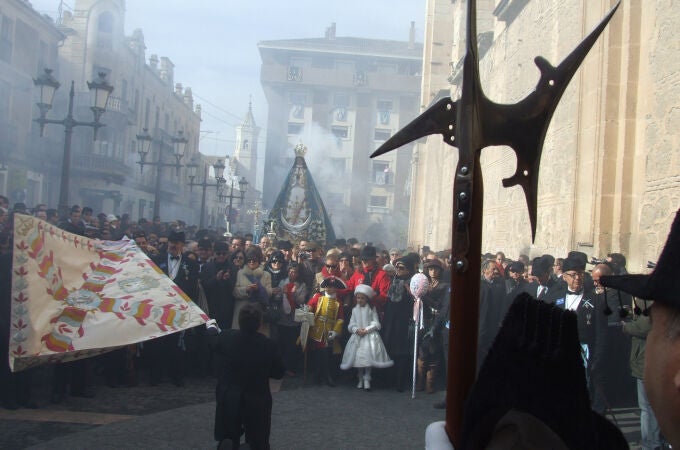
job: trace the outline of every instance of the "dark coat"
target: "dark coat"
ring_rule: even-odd
[[[480,366],[500,329],[501,323],[509,308],[510,304],[507,299],[505,284],[503,278],[498,278],[491,283],[482,278],[480,288],[479,323],[477,365]]]
[[[225,439],[238,439],[244,428],[251,428],[250,432],[264,433],[268,442],[271,419],[272,399],[269,384],[269,378],[281,379],[284,375],[285,367],[274,341],[259,333],[247,333],[240,330],[227,330],[215,337],[214,344],[215,360],[218,367],[218,382],[216,390],[216,410],[214,436],[217,441]]]
[[[219,263],[214,261],[205,263],[199,275],[204,291],[208,305],[209,313],[210,317],[216,320],[222,330],[230,329],[233,321],[234,302],[233,291],[236,281],[238,269],[227,259],[224,263]],[[217,280],[216,275],[221,271],[224,273],[229,273],[228,279],[223,279]]]
[[[414,327],[413,314],[414,297],[405,289],[409,284],[410,278],[403,280],[395,278],[390,285],[387,302],[385,306],[384,317],[382,325],[382,337],[388,354],[392,357],[408,356],[413,354]]]
[[[198,290],[199,268],[198,264],[193,260],[188,257],[186,253],[182,255],[181,265],[175,277],[172,281],[195,302],[198,298]],[[163,252],[151,260],[167,275],[169,271],[168,260],[168,252]]]
[[[580,343],[588,345],[590,355],[589,366],[594,367],[603,360],[606,349],[607,331],[607,317],[604,313],[605,305],[605,301],[603,295],[595,294],[592,289],[584,288],[583,296],[576,310],[577,318],[578,332]],[[556,289],[551,291],[545,296],[543,300],[548,303],[552,303],[563,309],[566,308],[566,297],[567,291],[566,284],[562,284]]]

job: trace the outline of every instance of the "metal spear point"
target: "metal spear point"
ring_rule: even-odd
[[[450,318],[451,319],[447,395],[446,430],[455,448],[460,445],[464,404],[475,378],[479,306],[479,287],[483,199],[483,187],[479,159],[482,148],[494,145],[508,145],[517,155],[517,169],[513,176],[502,181],[504,187],[520,185],[524,192],[528,208],[533,242],[536,231],[538,175],[543,142],[554,111],[569,82],[619,6],[620,0],[590,34],[556,67],[540,56],[534,59],[541,74],[534,91],[516,104],[496,104],[485,96],[480,82],[476,26],[476,1],[469,0],[467,7],[466,53],[464,57],[461,97],[457,102],[448,97],[437,101],[424,112],[389,139],[372,154],[372,158],[381,155],[427,135],[441,134],[446,143],[459,149],[459,158],[454,181],[454,211],[452,231],[453,255]]]

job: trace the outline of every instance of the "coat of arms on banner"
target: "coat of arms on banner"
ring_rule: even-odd
[[[106,352],[119,347],[155,338],[203,324],[208,318],[131,240],[105,241],[90,239],[69,233],[31,216],[15,215],[12,280],[11,318],[9,342],[10,368],[17,371],[44,363],[74,360]]]

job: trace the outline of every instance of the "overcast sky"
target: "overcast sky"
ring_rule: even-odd
[[[336,35],[408,41],[410,22],[415,20],[417,41],[422,42],[426,0],[293,0],[285,1],[263,0],[126,0],[125,34],[129,35],[135,28],[142,28],[145,37],[147,61],[151,54],[169,57],[175,65],[175,81],[192,88],[196,103],[202,104],[203,114],[201,149],[202,154],[233,154],[234,127],[247,111],[249,96],[253,95],[253,108],[257,124],[264,127],[266,123],[266,101],[259,82],[260,60],[257,43],[262,40],[323,37],[325,30],[332,22],[336,22]],[[56,18],[59,0],[31,0],[34,9]],[[69,10],[83,0],[69,0],[65,2]],[[260,138],[262,146],[265,135],[264,129]]]

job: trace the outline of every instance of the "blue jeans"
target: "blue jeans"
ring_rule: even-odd
[[[641,448],[645,450],[652,450],[661,446],[660,432],[660,428],[649,403],[642,379],[637,379],[638,404],[640,409],[640,418],[641,422],[640,426],[641,432]]]

